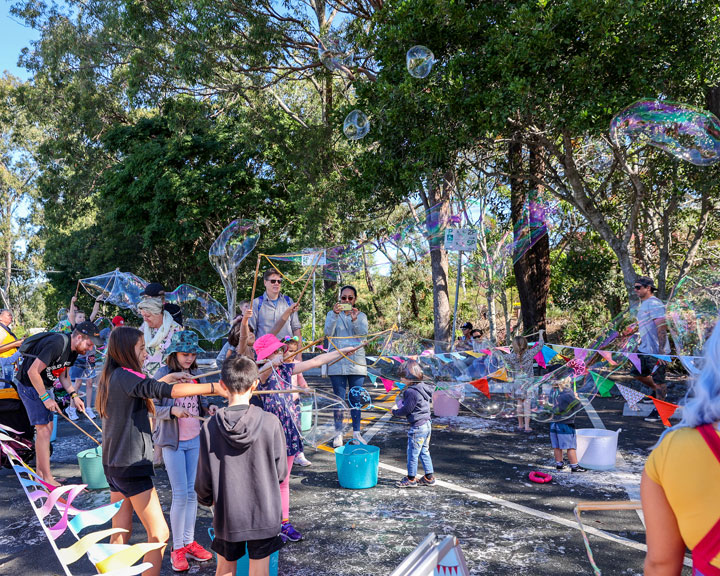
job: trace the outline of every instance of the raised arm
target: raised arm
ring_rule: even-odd
[[[282,329],[294,313],[295,314],[299,309],[299,303],[294,303],[283,312],[280,319],[277,320],[275,324],[269,332],[277,336]]]
[[[366,343],[362,343],[361,345],[343,348],[330,352],[319,355],[309,360],[296,363],[293,366],[293,374],[298,374],[311,369],[316,368],[334,361],[340,359],[343,355],[347,356],[351,355],[360,348],[366,345]]]

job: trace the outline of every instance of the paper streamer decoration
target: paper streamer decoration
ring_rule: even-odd
[[[64,511],[60,520],[53,526],[48,528],[49,533],[54,540],[63,534],[67,528],[69,510],[69,506],[77,495],[88,486],[86,485],[71,485],[70,488],[67,499],[67,506]]]
[[[487,378],[491,378],[505,382],[509,381],[507,369],[504,367],[499,369],[492,373],[487,375]]]
[[[652,398],[652,400],[663,424],[668,427],[672,426],[669,419],[674,413],[677,410],[678,406],[667,402]]]
[[[544,355],[542,350],[540,350],[533,358],[538,364],[541,368],[545,369],[547,367]]]
[[[108,504],[98,508],[85,511],[81,511],[68,523],[70,527],[75,533],[79,533],[88,526],[101,525],[109,521],[119,510],[122,505],[123,500],[117,502]]]
[[[114,534],[127,532],[127,530],[120,528],[111,528],[104,530],[98,531],[88,534],[69,547],[58,550],[58,557],[60,561],[66,564],[71,564],[75,562],[85,555],[91,548],[101,540]]]
[[[159,543],[139,543],[128,547],[108,557],[101,561],[96,563],[96,567],[99,572],[104,574],[111,571],[118,570],[129,567],[149,552],[165,547],[167,543],[161,542]]]
[[[623,385],[617,384],[616,386],[627,403],[632,407],[642,400],[645,395],[638,391]]]
[[[595,372],[589,371],[597,387],[599,393],[601,397],[611,397],[610,391],[615,384],[614,382],[606,378]]]
[[[374,387],[377,387],[377,380],[378,376],[372,373],[368,372],[368,376]]]
[[[483,394],[489,399],[490,397],[489,386],[487,378],[482,378],[470,382],[471,387],[472,386]]]

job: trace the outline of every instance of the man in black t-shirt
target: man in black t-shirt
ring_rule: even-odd
[[[53,426],[52,419],[53,413],[60,410],[51,393],[55,381],[59,380],[70,396],[72,405],[82,413],[85,409],[84,403],[79,397],[68,375],[68,369],[80,355],[89,353],[95,345],[103,344],[97,328],[92,322],[87,321],[77,325],[71,336],[58,333],[42,333],[28,338],[20,349],[23,359],[15,383],[21,400],[27,412],[30,422],[36,428],[36,466],[38,474],[48,483],[58,485],[50,470],[50,442]]]

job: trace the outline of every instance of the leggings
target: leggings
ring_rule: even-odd
[[[289,493],[290,489],[290,474],[294,461],[295,455],[287,456],[288,475],[280,484],[280,488],[282,507],[282,518],[283,522],[289,520],[289,503],[290,497]]]

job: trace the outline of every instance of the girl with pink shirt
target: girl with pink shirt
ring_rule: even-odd
[[[154,435],[155,444],[161,447],[166,469],[172,490],[172,500],[170,512],[170,522],[173,545],[171,563],[174,571],[189,571],[188,558],[203,562],[211,559],[213,555],[195,541],[194,533],[197,510],[197,498],[194,488],[199,452],[202,418],[206,415],[213,415],[217,410],[217,406],[209,404],[203,396],[189,396],[181,398],[156,400],[156,417],[158,425]],[[187,330],[175,333],[167,351],[166,364],[157,371],[157,377],[178,372],[193,373],[197,370],[197,353],[204,351],[199,347],[197,334]]]

